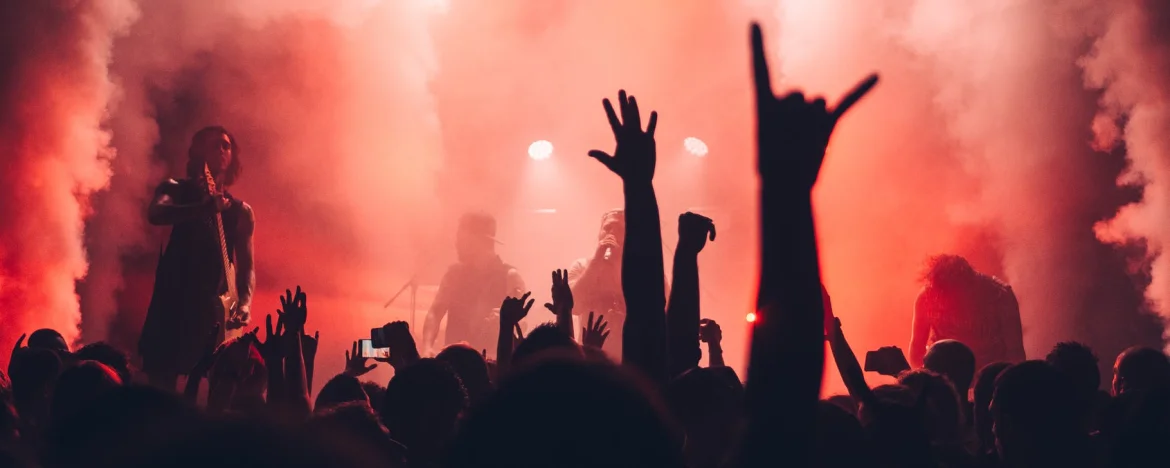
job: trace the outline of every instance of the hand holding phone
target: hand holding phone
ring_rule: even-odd
[[[867,352],[865,361],[864,370],[876,372],[882,375],[896,377],[903,372],[911,369],[911,368],[902,350],[896,346],[881,347],[879,350]]]

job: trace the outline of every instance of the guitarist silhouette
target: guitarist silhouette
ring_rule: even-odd
[[[194,134],[188,154],[187,179],[165,181],[157,188],[148,212],[150,224],[172,226],[170,236],[157,268],[153,293],[139,345],[144,370],[153,384],[174,390],[178,375],[187,373],[197,362],[206,348],[207,330],[221,323],[218,342],[240,335],[249,321],[251,299],[254,288],[253,249],[254,216],[251,207],[223,190],[237,179],[240,170],[239,147],[235,138],[222,127],[207,127]]]

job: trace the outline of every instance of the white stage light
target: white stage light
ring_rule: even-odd
[[[534,160],[545,160],[550,158],[553,151],[553,147],[552,143],[546,140],[540,140],[534,142],[529,146],[528,151],[529,156]]]
[[[694,156],[701,157],[707,156],[708,151],[708,147],[705,142],[695,137],[687,137],[683,142],[685,150]]]

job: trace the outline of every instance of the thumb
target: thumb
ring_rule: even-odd
[[[365,367],[365,371],[367,372],[371,371],[377,367],[377,364],[375,363],[373,364],[371,364]]]
[[[555,312],[555,310],[552,303],[545,303],[544,306],[547,309],[551,312]]]
[[[613,163],[614,157],[603,151],[597,150],[592,150],[588,152],[589,156],[597,160],[603,164],[608,168],[612,170],[614,169]]]

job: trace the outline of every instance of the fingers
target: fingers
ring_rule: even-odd
[[[319,331],[315,331],[314,336],[314,341],[319,342]]]
[[[607,340],[610,333],[611,332],[607,331],[601,334],[600,344],[601,343],[602,344]]]
[[[611,170],[614,170],[614,160],[612,156],[607,153],[603,151],[597,150],[592,150],[588,152],[588,156],[595,159],[604,165]]]
[[[621,113],[621,118],[623,123],[628,124],[632,121],[629,114],[629,100],[626,93],[624,89],[619,91],[618,97],[619,101],[619,109]]]
[[[534,299],[530,299],[526,304],[525,302],[523,309],[525,313],[529,312],[532,307],[533,306],[535,301]]]
[[[657,117],[658,115],[656,111],[652,111],[650,117],[646,132],[650,137],[653,137],[656,128],[657,122]]]
[[[352,356],[358,356],[359,354],[359,342],[357,341],[353,341],[352,346]],[[351,354],[347,354],[347,360],[350,359]]]
[[[621,126],[621,122],[618,118],[616,113],[610,101],[607,98],[603,100],[603,104],[609,123],[614,134],[617,135]]]
[[[272,316],[270,313],[266,318],[265,324],[266,334],[266,339],[273,337],[273,327]]]
[[[879,76],[876,74],[871,74],[863,80],[841,99],[832,113],[833,119],[838,119],[854,105],[864,97],[879,81]]]
[[[714,223],[712,222],[709,226],[709,240],[711,241],[715,241],[716,237],[716,229]]]
[[[587,328],[591,329],[593,328],[594,320],[594,312],[590,311],[587,322]]]
[[[626,124],[641,131],[642,128],[639,108],[635,97],[631,95],[629,99],[628,113],[629,117],[623,120]]]
[[[763,40],[762,31],[758,23],[753,23],[751,27],[751,50],[753,62],[753,72],[757,103],[767,102],[776,98],[771,88],[770,77],[765,49]]]
[[[22,334],[18,339],[18,340],[15,345],[13,351],[14,353],[18,351],[22,346],[24,341],[27,337],[27,334]]]

